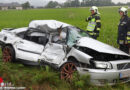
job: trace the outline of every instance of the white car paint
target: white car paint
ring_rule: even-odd
[[[112,54],[123,55],[130,56],[130,55],[127,54],[122,51],[111,46],[107,44],[101,42],[88,37],[84,37],[80,39],[77,43],[78,46],[87,47],[95,50],[99,52],[108,53]]]
[[[37,28],[39,26],[47,25],[52,29],[56,29],[62,26],[62,28],[69,26],[73,26],[69,24],[68,24],[55,20],[35,20],[31,22],[30,21],[29,27],[33,28]]]
[[[109,61],[104,61],[105,63],[103,64],[106,64],[106,62],[112,65],[112,68],[110,69],[101,69],[86,67],[82,67],[82,63],[86,65],[91,65],[90,61],[94,58],[94,57],[82,51],[81,51],[74,47],[72,46],[69,51],[68,54],[66,48],[68,47],[65,45],[52,42],[51,43],[51,38],[53,37],[49,37],[49,40],[45,46],[37,43],[35,42],[30,41],[23,38],[18,37],[16,34],[27,31],[30,27],[33,28],[37,28],[38,26],[42,26],[46,25],[50,28],[55,30],[60,27],[64,28],[73,26],[59,21],[53,20],[35,20],[37,21],[32,21],[29,25],[29,27],[20,28],[11,30],[3,29],[0,33],[0,42],[4,43],[5,45],[7,44],[11,44],[13,47],[15,51],[16,59],[20,59],[37,63],[40,61],[42,61],[55,65],[58,69],[64,64],[67,62],[69,57],[73,57],[76,58],[80,65],[77,68],[78,71],[80,75],[84,75],[88,74],[91,75],[91,81],[92,83],[98,85],[102,85],[106,83],[101,81],[105,80],[108,81],[108,84],[114,84],[117,82],[113,81],[117,79],[117,78],[121,79],[124,79],[121,77],[119,78],[119,75],[123,72],[130,72],[130,68],[129,67],[126,69],[123,68],[120,70],[119,71],[117,65],[126,63],[125,64],[124,67],[128,64],[130,63],[130,59],[125,59]],[[77,43],[76,45],[80,47],[86,47],[96,51],[100,53],[102,53],[107,54],[105,53],[116,55],[120,55],[124,56],[129,57],[129,55],[109,45],[105,44],[101,42],[88,37],[81,37]],[[32,36],[41,36],[44,34],[41,34],[33,33]],[[128,80],[122,81],[125,82],[126,82],[130,80],[130,76],[127,76]]]

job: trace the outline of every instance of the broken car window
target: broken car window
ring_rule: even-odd
[[[46,34],[45,33],[37,32],[32,32],[28,34],[27,35],[25,39],[39,44],[45,45],[46,44],[48,40]]]
[[[69,31],[68,29],[69,33],[67,45],[70,47],[71,47],[75,44],[76,44],[78,40],[82,37],[89,37],[89,35],[85,32],[80,30],[80,29],[73,27],[69,27]]]

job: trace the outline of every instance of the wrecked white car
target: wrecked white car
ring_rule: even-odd
[[[35,65],[49,65],[54,68],[60,70],[61,74],[61,79],[71,79],[73,74],[73,72],[77,70],[80,75],[90,74],[92,83],[98,85],[103,85],[107,83],[110,85],[117,83],[118,81],[123,82],[128,82],[130,79],[130,56],[127,54],[113,47],[96,40],[90,38],[88,34],[82,30],[73,26],[59,21],[53,20],[35,20],[37,21],[32,21],[29,25],[29,27],[14,29],[3,29],[0,33],[0,42],[2,49],[2,54],[3,58],[2,59],[4,62],[19,61],[23,62],[24,64]],[[58,39],[61,32],[65,37],[61,39]],[[61,30],[60,34],[59,34],[57,29],[61,29]]]

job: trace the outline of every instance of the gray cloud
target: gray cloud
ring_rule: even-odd
[[[39,6],[43,6],[47,4],[49,2],[47,1],[51,1],[49,0],[0,0],[0,3],[9,3],[14,2],[23,3],[28,1],[32,4],[30,5]]]
[[[30,5],[38,6],[42,6],[46,5],[49,1],[52,1],[50,0],[0,0],[0,3],[5,3],[16,2],[23,3],[27,1],[28,1],[32,4]],[[116,3],[120,2],[127,3],[125,2],[130,2],[130,0],[111,0]],[[53,1],[57,1],[61,3],[65,2],[67,0],[52,0]]]

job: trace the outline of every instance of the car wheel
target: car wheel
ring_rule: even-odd
[[[10,46],[5,46],[2,51],[2,58],[3,62],[11,62],[15,60],[15,54],[14,49]]]
[[[64,64],[61,68],[61,72],[60,73],[61,79],[65,80],[70,81],[73,79],[73,74],[76,70],[77,72],[76,65],[72,62],[68,62]]]

